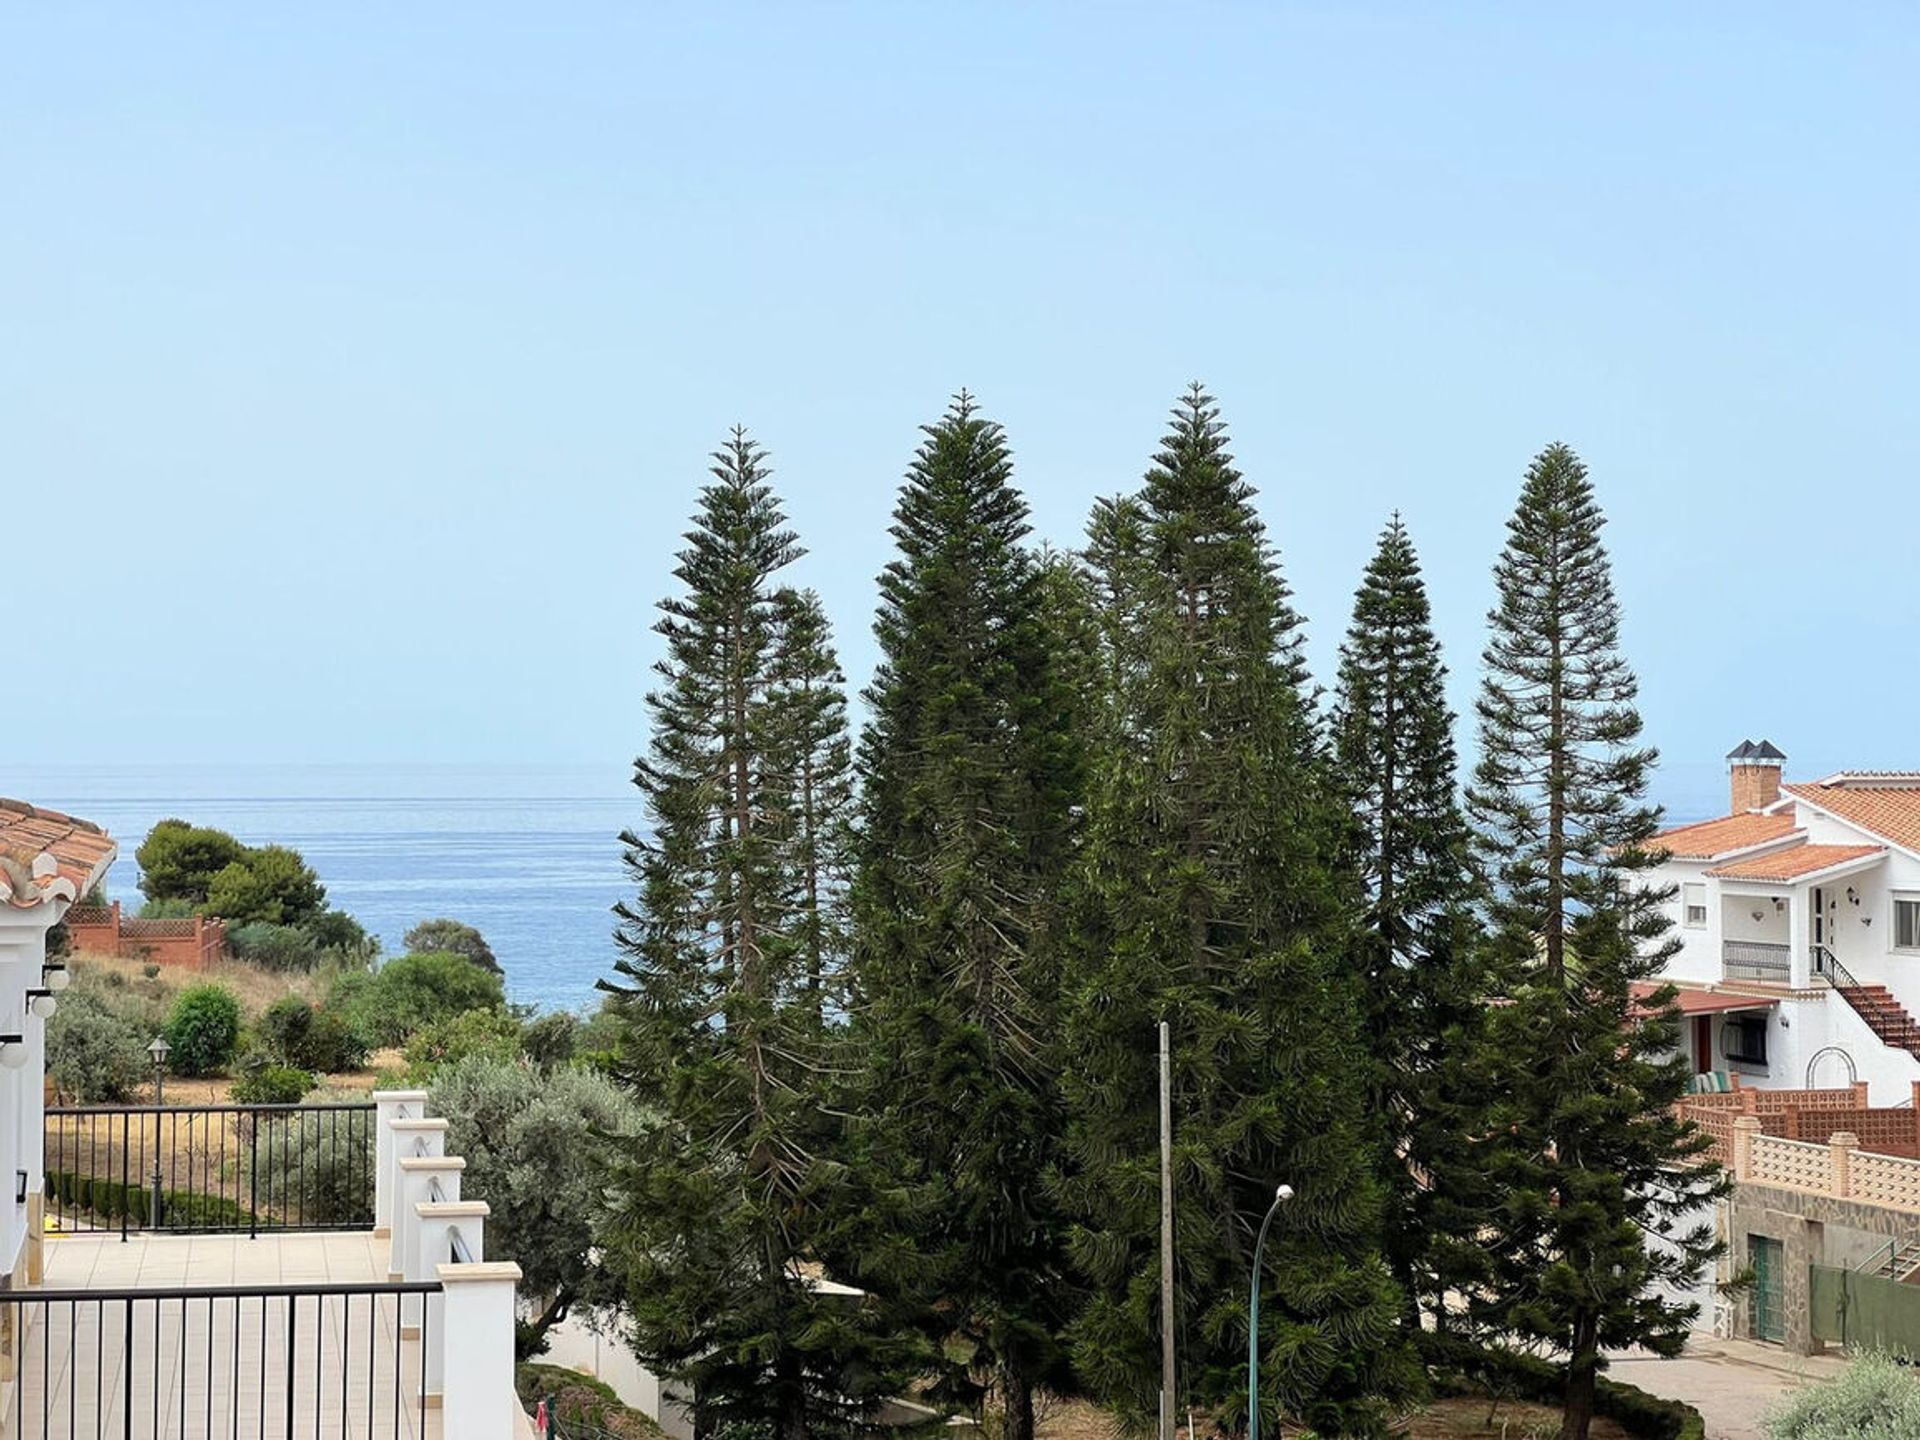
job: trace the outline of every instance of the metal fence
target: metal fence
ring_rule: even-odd
[[[1856,1349],[1869,1349],[1913,1359],[1920,1358],[1920,1285],[1871,1273],[1817,1265],[1810,1267],[1811,1330],[1816,1339]]]
[[[203,1440],[244,1435],[259,1440],[425,1440],[429,1411],[421,1361],[432,1341],[430,1296],[441,1286],[429,1283],[156,1289],[135,1291],[66,1290],[0,1292],[0,1352],[17,1363],[8,1415],[10,1440]]]
[[[43,1144],[47,1219],[63,1232],[259,1233],[263,1231],[367,1229],[373,1225],[375,1105],[362,1103],[295,1106],[167,1106],[48,1109]]]
[[[1749,979],[1786,983],[1790,974],[1790,947],[1783,944],[1731,940],[1723,942],[1723,977],[1729,979]]]

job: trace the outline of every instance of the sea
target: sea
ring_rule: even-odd
[[[350,912],[393,954],[402,953],[404,932],[423,919],[446,916],[474,925],[485,935],[504,968],[509,999],[542,1009],[581,1009],[597,1004],[596,980],[610,974],[616,957],[613,906],[631,892],[618,835],[645,823],[639,797],[622,765],[242,765],[204,766],[52,766],[0,768],[0,793],[91,820],[120,840],[120,856],[107,878],[108,895],[136,908],[140,900],[134,850],[155,821],[171,816],[227,830],[248,844],[279,843],[298,849],[321,876],[331,903]],[[1655,773],[1654,793],[1676,823],[1725,813],[1726,779],[1720,764],[1668,764]]]

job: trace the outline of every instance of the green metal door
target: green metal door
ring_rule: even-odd
[[[1783,1242],[1768,1237],[1749,1234],[1748,1246],[1753,1275],[1751,1294],[1751,1327],[1753,1338],[1763,1341],[1780,1342],[1785,1339],[1782,1300],[1784,1273]]]

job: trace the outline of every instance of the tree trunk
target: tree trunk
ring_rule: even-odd
[[[1003,1416],[1002,1431],[1003,1440],[1034,1440],[1035,1430],[1034,1398],[1031,1380],[1013,1364],[1002,1366],[1001,1383]]]
[[[1587,1440],[1592,1416],[1598,1368],[1596,1327],[1592,1320],[1582,1317],[1575,1321],[1574,1343],[1567,1375],[1564,1414],[1560,1440]]]

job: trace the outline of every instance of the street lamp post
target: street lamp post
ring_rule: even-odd
[[[1293,1197],[1291,1185],[1282,1184],[1277,1187],[1275,1198],[1266,1213],[1259,1231],[1253,1256],[1249,1316],[1248,1440],[1259,1440],[1259,1310],[1263,1248],[1272,1224],[1281,1206]]]
[[[150,1209],[150,1229],[157,1233],[161,1227],[163,1195],[163,1175],[160,1156],[160,1142],[163,1121],[160,1108],[164,1103],[164,1074],[171,1047],[163,1036],[157,1036],[147,1048],[154,1064],[155,1086],[155,1127],[154,1160]]]

